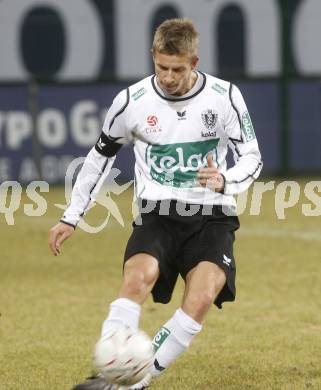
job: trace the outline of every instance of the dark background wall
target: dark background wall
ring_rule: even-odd
[[[19,56],[27,75],[40,80],[54,80],[62,67],[68,51],[68,29],[64,15],[55,5],[56,1],[44,2],[25,0],[29,5],[23,13],[19,14],[18,38]],[[241,3],[226,0],[221,7],[218,20],[213,21],[213,27],[217,32],[217,50],[215,54],[218,65],[217,75],[223,77],[242,77],[248,75],[245,68],[246,36],[252,33],[246,29],[245,8]],[[127,18],[131,21],[131,15],[119,15],[120,11],[117,12],[117,2],[110,0],[86,0],[99,24],[103,40],[101,48],[100,64],[97,68],[95,76],[96,80],[118,80],[116,54],[118,49],[117,44],[117,22]],[[186,15],[180,7],[184,0],[179,1],[160,1],[159,6],[155,8],[149,19],[147,29],[151,40],[155,28],[166,18],[181,16],[193,17],[193,15]],[[273,1],[281,19],[283,12],[286,12],[285,21],[290,32],[297,11],[300,5],[309,0],[276,0]],[[294,49],[292,44],[289,48],[289,69],[293,75],[301,75],[295,63],[293,53]],[[0,6],[0,16],[5,17],[7,5],[11,0],[3,0]],[[196,10],[202,9],[202,1],[194,2]],[[82,24],[86,23],[86,14],[83,20],[78,21]],[[259,4],[261,0],[253,0],[252,4]],[[261,15],[263,23],[265,15]],[[133,22],[141,23],[139,19]],[[266,50],[262,46],[262,53]],[[277,71],[273,76],[278,76]],[[142,5],[145,2],[137,2]],[[67,12],[73,12],[72,8]],[[138,15],[142,11],[138,9]],[[149,69],[152,70],[152,62]],[[78,1],[83,4],[83,0]],[[249,2],[244,0],[244,4]],[[206,3],[215,3],[214,1]]]

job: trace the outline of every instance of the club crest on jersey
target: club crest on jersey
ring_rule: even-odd
[[[218,114],[213,111],[214,110],[208,109],[204,111],[203,111],[201,115],[204,126],[210,131],[214,130],[215,127],[217,122],[218,116]]]

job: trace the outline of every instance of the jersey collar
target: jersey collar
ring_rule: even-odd
[[[158,96],[165,100],[175,102],[184,101],[192,98],[199,94],[204,88],[206,83],[206,75],[200,71],[196,71],[198,76],[198,78],[194,86],[188,93],[184,95],[179,97],[175,97],[167,95],[161,90],[157,84],[156,79],[156,75],[152,75],[151,82],[154,90]]]

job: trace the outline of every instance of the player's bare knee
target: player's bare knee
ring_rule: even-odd
[[[192,293],[188,294],[185,301],[183,305],[189,313],[194,319],[201,317],[208,311],[212,304],[215,298],[215,294],[211,291],[204,291],[202,292]]]
[[[130,267],[127,270],[125,267],[123,286],[125,289],[135,295],[143,293],[147,290],[151,290],[151,289],[156,281],[158,276],[158,269],[152,266],[149,266],[142,269],[137,269]]]
[[[198,294],[197,295],[196,300],[197,298],[196,307],[201,311],[208,310],[208,309],[212,304],[214,299],[214,295],[213,291],[205,291]]]
[[[159,276],[159,265],[157,260],[153,257],[147,254],[137,254],[131,258],[125,263],[124,270],[124,278],[132,277],[138,281],[142,283],[149,284],[154,284]]]
[[[150,264],[149,266],[145,268],[144,273],[144,283],[147,285],[154,285],[159,275],[159,269],[158,264]]]
[[[144,275],[140,272],[136,272],[125,275],[122,286],[121,291],[124,292],[130,296],[139,296],[143,294],[145,290],[144,277]]]

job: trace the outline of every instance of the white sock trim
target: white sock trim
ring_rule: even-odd
[[[119,298],[115,300],[109,305],[112,307],[118,307],[123,308],[127,310],[130,310],[135,312],[139,312],[139,315],[141,310],[141,305],[127,298]]]
[[[103,323],[101,332],[102,336],[106,334],[109,330],[113,328],[122,326],[126,326],[135,330],[138,329],[139,322],[141,310],[141,306],[135,302],[129,299],[125,298],[118,298],[110,304],[110,308],[108,316]]]
[[[183,329],[190,334],[194,335],[198,333],[202,330],[202,325],[200,324],[182,310],[182,308],[179,308],[175,313],[173,317],[174,318],[176,319],[178,323],[182,328]]]

